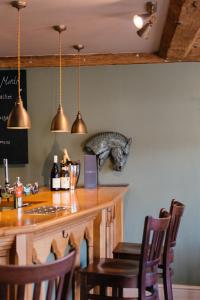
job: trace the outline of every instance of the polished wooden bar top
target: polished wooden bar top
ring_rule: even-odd
[[[64,222],[70,222],[74,220],[98,211],[102,209],[110,206],[119,199],[121,199],[128,189],[128,186],[101,186],[94,189],[77,188],[75,191],[65,191],[53,192],[43,188],[37,195],[24,196],[23,199],[24,203],[33,203],[29,206],[18,209],[8,210],[0,212],[0,237],[9,234],[13,234],[31,232],[47,228],[48,226]],[[43,206],[65,206],[68,208],[62,211],[46,215],[26,214],[25,212],[33,208]]]

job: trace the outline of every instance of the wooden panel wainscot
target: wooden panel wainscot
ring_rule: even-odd
[[[47,263],[49,257],[58,259],[66,255],[71,247],[77,248],[77,255],[76,264],[77,268],[75,284],[75,300],[80,299],[79,287],[78,270],[80,266],[82,241],[85,241],[87,246],[87,257],[85,258],[88,263],[92,262],[94,257],[112,257],[112,251],[114,247],[118,242],[123,240],[123,198],[128,189],[128,186],[116,186],[112,187],[99,187],[95,189],[89,189],[79,188],[75,191],[59,192],[51,192],[44,189],[39,194],[30,196],[24,198],[24,202],[30,202],[32,206],[16,210],[4,211],[0,213],[0,264],[17,264],[22,265]],[[56,213],[44,215],[31,214],[27,214],[26,211],[43,205],[50,206],[67,206],[66,210]],[[30,295],[32,292],[32,287],[26,288],[26,300],[30,299]]]

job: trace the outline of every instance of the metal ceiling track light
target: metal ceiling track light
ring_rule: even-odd
[[[17,35],[18,51],[18,99],[17,99],[13,108],[8,117],[7,126],[8,129],[30,129],[31,127],[31,123],[30,118],[26,110],[23,105],[23,102],[21,96],[21,86],[20,79],[21,81],[20,72],[21,65],[20,54],[20,42],[21,44],[20,35],[20,28],[21,24],[20,15],[20,11],[21,9],[26,7],[26,1],[13,1],[12,0],[11,5],[18,10],[18,31]]]
[[[62,104],[62,57],[61,38],[61,33],[66,30],[66,26],[64,25],[56,25],[52,27],[54,28],[53,29],[59,33],[59,77],[60,86],[59,95],[59,106],[56,114],[52,121],[51,126],[51,131],[54,132],[70,132],[69,125],[69,123],[64,113],[64,112]]]
[[[157,4],[157,2],[146,2],[146,12],[147,13],[134,15],[133,20],[134,25],[135,25],[138,30],[137,33],[141,38],[148,39],[149,35],[150,32],[153,25],[156,20]]]
[[[83,134],[87,133],[87,128],[85,123],[82,118],[82,116],[80,110],[80,52],[84,47],[83,45],[79,44],[78,45],[74,45],[73,48],[78,51],[78,60],[77,77],[77,99],[78,111],[77,116],[72,126],[71,133]]]

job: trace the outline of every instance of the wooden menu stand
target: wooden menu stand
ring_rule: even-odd
[[[87,261],[92,262],[94,257],[112,257],[112,250],[119,241],[123,241],[123,198],[128,189],[128,186],[106,186],[93,189],[89,189],[79,188],[74,191],[64,192],[51,192],[45,189],[40,192],[36,195],[32,195],[24,198],[24,202],[29,202],[33,204],[28,207],[16,210],[4,211],[0,213],[0,264],[13,264],[26,265],[36,263],[46,263],[49,254],[53,254],[57,260],[65,255],[69,244],[77,249],[77,257],[76,264],[78,269],[80,265],[80,252],[82,243],[85,239],[87,246]],[[31,209],[42,206],[68,206],[66,210],[57,213],[45,215],[25,214]],[[77,277],[75,284],[75,299],[79,300],[79,286]],[[30,288],[26,290],[26,299],[28,300],[32,290]]]

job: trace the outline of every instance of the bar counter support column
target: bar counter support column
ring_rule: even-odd
[[[32,264],[33,242],[33,234],[31,233],[27,233],[29,234],[20,234],[16,236],[16,254],[17,264],[20,265],[30,265]],[[27,286],[25,292],[25,299],[31,299],[32,295],[32,288],[31,286]]]

